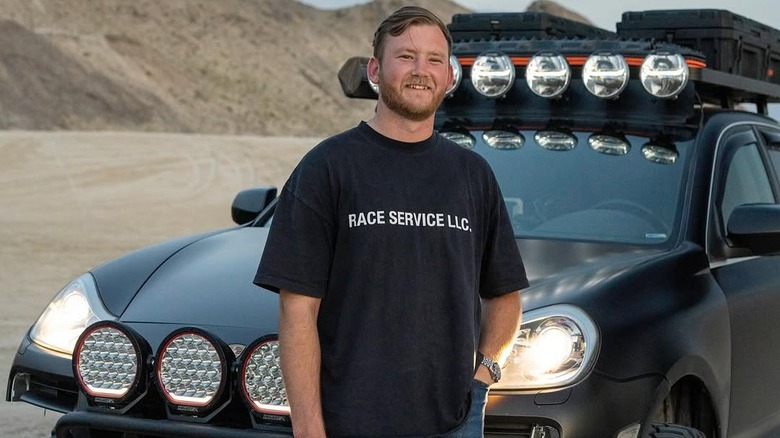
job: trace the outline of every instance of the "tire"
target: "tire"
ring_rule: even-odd
[[[649,438],[706,438],[704,433],[696,429],[688,427],[665,423],[651,423],[646,437]]]

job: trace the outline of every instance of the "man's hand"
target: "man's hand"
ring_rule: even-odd
[[[482,328],[478,351],[487,357],[497,362],[502,363],[516,336],[521,320],[522,309],[519,290],[495,298],[483,299]],[[489,385],[494,383],[489,371],[484,365],[478,363],[475,378]]]
[[[294,436],[298,438],[326,438],[321,405],[320,380],[320,366],[321,360],[317,324],[320,299],[281,290],[280,297],[279,342],[281,367],[288,400],[290,405]]]

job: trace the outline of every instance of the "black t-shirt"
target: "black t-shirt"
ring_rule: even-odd
[[[433,435],[455,429],[466,416],[480,326],[480,296],[487,299],[527,287],[528,281],[500,191],[489,165],[479,156],[436,134],[420,143],[403,143],[383,136],[363,122],[357,127],[324,141],[309,152],[294,171],[281,193],[255,283],[275,291],[281,289],[322,299],[317,322],[321,347],[321,386],[323,410],[328,437],[357,436],[397,437]]]

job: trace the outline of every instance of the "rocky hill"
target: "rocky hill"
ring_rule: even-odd
[[[317,10],[292,0],[3,0],[0,10],[0,129],[161,131],[296,136],[321,136],[342,130],[369,115],[374,103],[347,99],[342,95],[335,73],[349,56],[370,54],[372,32],[381,19],[404,4],[421,4],[445,19],[467,10],[447,0],[414,1],[378,0],[363,5],[332,11]],[[550,1],[539,1],[530,6],[539,11],[559,7]]]

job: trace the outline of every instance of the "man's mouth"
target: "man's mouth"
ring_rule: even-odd
[[[431,88],[427,86],[420,84],[409,84],[405,86],[408,88],[410,88],[416,90],[428,90]]]

